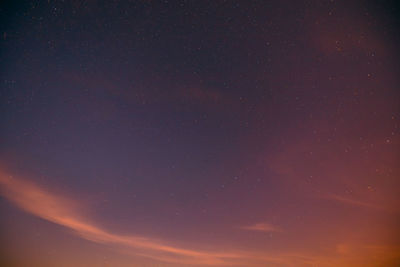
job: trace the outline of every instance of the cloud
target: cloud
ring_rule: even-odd
[[[337,201],[342,203],[347,204],[354,206],[361,207],[378,210],[385,211],[391,211],[386,207],[382,206],[372,203],[362,201],[355,199],[342,196],[335,194],[327,194],[325,197],[325,198]]]
[[[240,227],[241,229],[253,231],[270,232],[282,232],[282,230],[280,227],[274,226],[270,224],[266,223],[258,223],[252,225]]]
[[[70,230],[82,238],[97,243],[116,247],[120,252],[142,256],[165,262],[182,265],[197,265],[232,266],[236,265],[245,266],[265,266],[266,263],[290,264],[302,262],[306,259],[313,262],[313,257],[305,256],[299,257],[288,254],[277,253],[269,254],[265,252],[261,253],[255,253],[243,251],[225,252],[218,251],[214,252],[189,249],[177,247],[162,241],[140,236],[118,234],[102,228],[81,215],[78,208],[78,204],[70,199],[54,194],[27,180],[11,176],[0,169],[0,191],[1,195],[23,210],[31,214],[64,227]],[[257,225],[246,227],[250,230],[256,229],[266,231],[268,227],[270,231],[279,231],[278,228],[269,226],[266,224],[255,224]]]
[[[233,251],[227,252],[222,249],[218,251],[208,251],[183,248],[172,245],[167,242],[141,236],[120,234],[103,228],[82,215],[79,208],[79,203],[67,198],[51,192],[25,179],[14,177],[0,169],[0,194],[23,210],[31,214],[64,227],[86,240],[116,248],[120,252],[142,256],[161,261],[179,265],[195,265],[232,266],[236,265],[245,266],[260,266],[273,265],[296,266],[307,264],[323,266],[339,265],[334,263],[335,259],[326,255],[317,255],[284,251],[267,252]],[[246,230],[266,232],[283,232],[281,228],[264,222],[239,228]],[[388,252],[384,251],[378,255],[380,260],[398,255],[398,249]],[[332,197],[337,200],[359,205],[359,202],[337,197]],[[346,252],[348,248],[343,246],[338,248],[340,252]]]
[[[312,262],[314,257],[304,256],[300,259],[289,254],[283,253],[277,253],[269,254],[265,252],[260,253],[254,252],[242,251],[220,252],[224,250],[214,252],[190,249],[177,247],[162,241],[140,236],[118,234],[111,231],[107,230],[85,218],[79,210],[79,203],[65,197],[52,193],[37,185],[25,179],[14,177],[10,175],[0,168],[0,194],[17,206],[26,212],[69,229],[74,233],[84,239],[97,243],[112,246],[118,249],[120,252],[142,256],[165,262],[182,265],[199,265],[230,266],[239,265],[244,266],[265,265],[265,263],[291,264],[304,261],[303,257]],[[280,231],[280,229],[264,223],[243,227],[243,229],[263,231]]]
[[[74,202],[69,199],[53,194],[26,180],[13,177],[0,170],[0,182],[1,194],[11,202],[23,210],[34,215],[46,220],[65,227],[71,230],[76,234],[87,240],[98,243],[114,245],[125,251],[128,249],[134,249],[134,253],[156,259],[168,262],[178,262],[182,264],[224,265],[228,264],[232,265],[236,259],[245,257],[245,255],[238,253],[229,253],[209,252],[193,250],[176,247],[160,241],[144,237],[117,234],[104,229],[96,225],[85,218],[79,213]]]

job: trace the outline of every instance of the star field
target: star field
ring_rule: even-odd
[[[399,155],[400,135],[398,5],[393,1],[72,1],[7,1],[0,6],[0,93],[0,215],[0,266],[349,266],[398,266],[400,262],[400,243],[398,221],[400,210],[400,180]]]

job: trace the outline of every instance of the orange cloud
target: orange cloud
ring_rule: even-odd
[[[62,226],[72,231],[76,234],[84,239],[97,243],[115,246],[119,251],[131,253],[161,261],[172,263],[190,265],[217,265],[215,266],[235,265],[258,266],[266,263],[293,264],[297,262],[303,262],[305,257],[309,261],[313,261],[313,257],[303,256],[300,258],[291,254],[273,253],[275,254],[261,253],[254,253],[241,251],[229,252],[212,252],[186,249],[173,246],[161,241],[139,236],[117,234],[102,228],[81,215],[78,208],[78,204],[70,199],[54,194],[25,179],[17,178],[10,175],[2,170],[0,170],[0,193],[11,202],[23,210],[38,217]],[[279,231],[279,228],[264,223],[247,227],[248,230],[254,230],[267,231],[268,227],[272,231]]]
[[[118,251],[131,253],[160,261],[181,265],[198,265],[231,266],[235,265],[246,266],[264,266],[268,265],[291,266],[315,265],[322,266],[343,266],[344,262],[359,261],[366,258],[346,258],[352,256],[345,253],[348,249],[343,246],[339,247],[336,255],[325,255],[311,254],[304,252],[290,252],[286,251],[264,252],[235,251],[227,252],[214,252],[182,248],[171,245],[166,242],[139,236],[116,234],[97,225],[80,214],[77,203],[67,198],[49,192],[29,181],[11,176],[7,173],[0,169],[0,193],[11,202],[23,210],[31,214],[64,227],[86,240],[115,247]],[[372,246],[369,250],[374,251],[376,256],[375,261],[396,260],[398,256],[398,248],[378,249]],[[257,224],[241,227],[241,229],[266,232],[281,232],[281,228],[265,223],[257,223]],[[342,258],[337,258],[338,253]],[[359,253],[365,256],[364,252]],[[355,264],[354,266],[364,266]]]
[[[0,176],[1,194],[13,203],[25,211],[39,217],[59,225],[61,225],[73,231],[84,239],[99,243],[121,246],[126,250],[126,248],[132,248],[137,250],[138,254],[152,258],[170,262],[178,262],[188,264],[218,265],[233,264],[232,260],[238,258],[245,256],[237,253],[213,253],[180,248],[169,245],[162,242],[143,237],[116,234],[101,228],[90,222],[79,214],[73,202],[65,198],[53,194],[44,190],[31,182],[21,179],[13,177],[1,171]]]
[[[241,229],[254,231],[269,232],[282,232],[282,230],[280,227],[274,226],[270,224],[266,223],[257,223],[257,224],[246,226],[241,227]]]

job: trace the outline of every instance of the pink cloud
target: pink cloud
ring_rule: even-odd
[[[255,224],[241,227],[241,229],[253,231],[270,232],[282,232],[283,230],[279,227],[266,223],[257,223]]]

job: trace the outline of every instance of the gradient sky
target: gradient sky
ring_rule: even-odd
[[[400,105],[399,8],[391,1],[73,1],[9,1],[1,5],[0,98],[0,265],[13,267],[158,266],[400,266]]]

